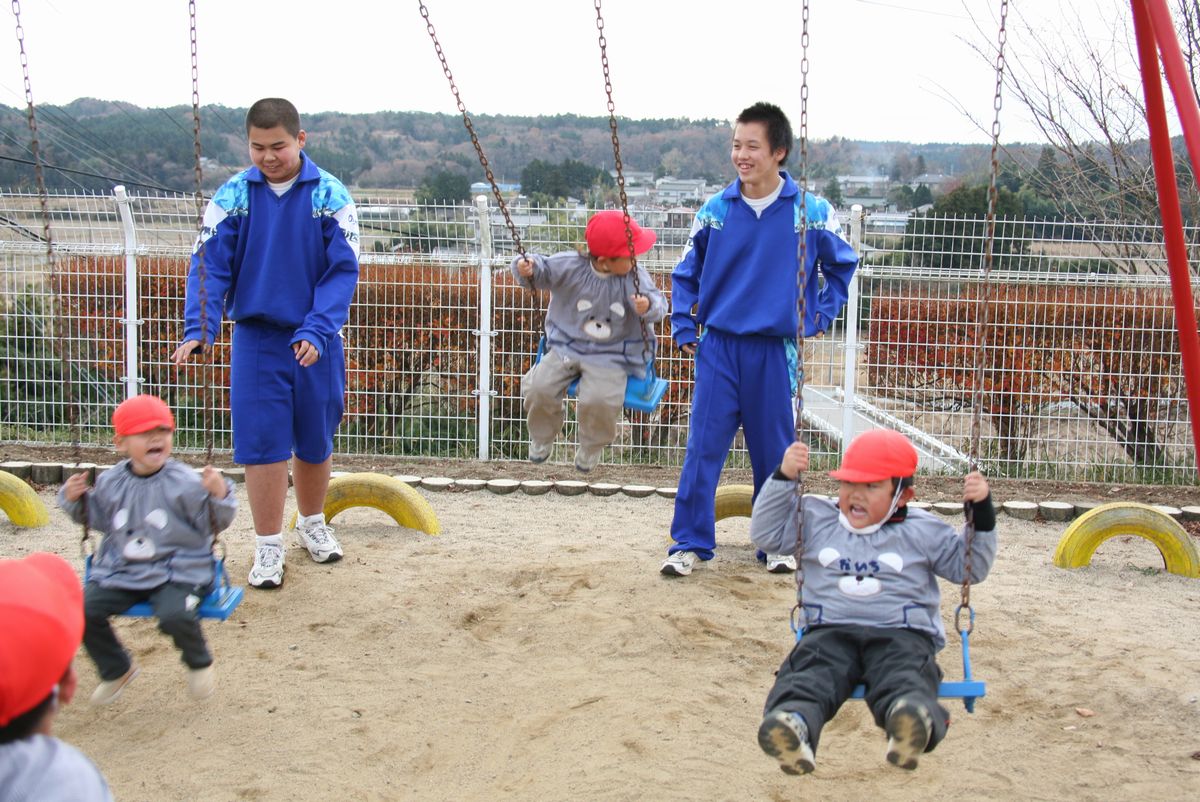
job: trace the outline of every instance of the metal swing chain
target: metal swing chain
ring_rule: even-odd
[[[807,131],[809,16],[809,0],[804,0],[802,8],[801,64],[800,164],[800,216],[798,281],[797,380],[794,416],[795,436],[797,441],[801,441],[803,425],[803,392],[805,377],[804,355],[806,302],[805,298],[807,263]],[[794,549],[795,562],[796,602],[791,615],[791,624],[794,632],[800,632],[804,624],[803,589],[804,582],[803,567],[803,521],[804,493],[803,472],[798,472],[795,482],[796,508],[796,541]]]
[[[997,203],[998,199],[998,154],[1004,68],[1004,49],[1006,41],[1006,19],[1009,0],[1001,0],[995,72],[994,112],[986,226],[985,247],[981,278],[981,290],[976,318],[974,358],[974,384],[970,450],[971,470],[978,470],[981,433],[981,421],[983,401],[984,355],[987,349],[990,330],[991,297],[990,273],[993,266]],[[973,632],[974,612],[970,604],[971,553],[976,532],[973,503],[964,500],[965,525],[964,530],[964,576],[961,587],[961,602],[955,614],[955,626],[961,633],[960,619],[963,609],[968,612],[967,633]]]
[[[197,213],[197,227],[199,239],[197,258],[198,299],[201,316],[201,342],[207,341],[208,323],[208,302],[205,260],[204,214],[205,208],[202,185],[202,153],[200,135],[201,120],[198,81],[197,31],[196,18],[196,0],[189,0],[190,35],[194,152],[195,201]],[[211,383],[216,337],[212,348],[201,347],[201,379],[202,426],[205,440],[205,465],[212,465],[213,440],[213,411],[211,401]],[[225,554],[225,546],[217,525],[216,514],[209,495],[207,503],[209,523],[213,541],[213,549],[223,561]]]
[[[197,272],[202,328],[201,337],[206,340],[208,328],[208,303],[205,259],[206,239],[203,231],[205,207],[203,192],[200,103],[198,84],[197,28],[196,21],[196,0],[189,0],[193,128],[195,201],[199,239],[197,254]],[[213,445],[212,427],[211,390],[212,349],[204,347],[202,351],[201,369],[202,383],[202,422],[205,438],[205,464],[211,464]]]
[[[72,435],[73,454],[76,466],[82,463],[81,429],[77,401],[75,396],[70,355],[64,332],[64,318],[63,303],[56,258],[52,238],[48,194],[42,164],[37,122],[27,55],[25,48],[20,4],[19,0],[12,0],[11,5],[16,24],[15,30],[19,46],[19,56],[23,74],[24,89],[27,108],[27,121],[31,136],[32,159],[43,224],[43,239],[45,243],[49,278],[55,307],[54,326],[56,350],[63,366],[64,382],[64,395],[68,420]],[[90,536],[88,524],[87,492],[79,498],[83,515],[81,549],[85,555]]]
[[[602,15],[602,0],[595,0],[596,21],[607,102],[607,106],[618,188],[624,220],[627,243],[633,266],[631,272],[635,295],[641,295],[640,280],[628,206],[628,201],[623,173],[623,163],[621,155],[609,62],[606,49],[607,43],[604,31],[605,25]],[[649,331],[643,316],[638,315],[643,346],[643,361],[648,361],[652,353]]]
[[[444,74],[447,79],[466,128],[492,190],[493,195],[502,213],[516,249],[523,260],[527,257],[521,241],[517,229],[512,219],[473,125],[465,104],[461,97],[444,52],[437,37],[435,29],[429,18],[429,12],[424,3],[419,1],[419,11],[426,24],[426,30],[432,41]]]

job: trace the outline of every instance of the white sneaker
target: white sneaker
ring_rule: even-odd
[[[661,574],[669,576],[686,576],[691,573],[698,558],[694,552],[690,551],[678,551],[669,555],[660,570]]]
[[[135,665],[131,665],[128,671],[120,677],[113,680],[101,681],[93,693],[90,700],[92,704],[105,705],[113,702],[120,696],[125,686],[139,674],[139,668]]]
[[[553,443],[548,443],[544,444],[531,440],[529,445],[528,458],[531,463],[538,464],[545,462],[552,453]]]
[[[902,698],[894,702],[886,717],[885,729],[889,738],[886,755],[887,762],[907,770],[915,770],[918,765],[918,759],[928,746],[932,733],[932,717],[925,705]]]
[[[343,558],[343,550],[339,543],[334,536],[334,531],[327,523],[322,522],[303,526],[297,526],[297,531],[303,544],[307,549],[314,561],[320,563],[335,562]]]
[[[253,587],[262,589],[277,588],[281,586],[284,574],[284,552],[281,545],[264,544],[256,547],[254,564],[249,574],[248,582]]]
[[[212,665],[203,668],[189,669],[188,678],[188,687],[190,696],[194,699],[201,700],[211,697],[215,690],[215,683]]]
[[[766,563],[767,571],[773,573],[794,573],[797,569],[797,564],[794,555],[790,554],[766,554]]]
[[[583,473],[588,473],[597,467],[600,461],[603,452],[602,448],[592,452],[588,452],[581,448],[576,451],[574,464],[576,469]]]

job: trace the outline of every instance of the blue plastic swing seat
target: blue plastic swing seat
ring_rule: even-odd
[[[960,681],[944,681],[940,683],[938,696],[942,699],[961,699],[968,713],[973,713],[975,700],[986,696],[986,684],[982,681],[973,680],[972,677],[969,648],[969,630],[960,630],[962,647],[963,673],[964,679]],[[865,699],[865,685],[859,684],[853,690],[850,698],[857,699]],[[796,640],[799,641],[803,633],[803,629],[797,633]]]
[[[197,618],[226,621],[244,598],[244,587],[230,585],[223,558],[213,556],[214,570],[217,581],[213,590],[206,596],[197,609]],[[150,601],[143,601],[134,604],[121,615],[129,617],[153,617],[154,613]],[[85,560],[85,585],[90,575],[93,556],[89,554]]]
[[[668,382],[657,375],[652,357],[647,363],[644,378],[632,376],[627,377],[623,408],[648,414],[655,410],[669,386]],[[545,350],[545,337],[539,339],[534,365],[540,362]],[[576,398],[580,379],[576,379],[567,387],[567,397]]]

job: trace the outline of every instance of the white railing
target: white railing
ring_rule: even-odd
[[[986,349],[981,461],[992,474],[1077,481],[1194,482],[1195,467],[1161,239],[1154,226],[999,220],[988,310],[991,348]],[[339,453],[497,460],[524,458],[526,438],[518,389],[540,332],[544,301],[514,285],[507,268],[514,255],[511,236],[497,210],[483,196],[471,204],[418,205],[359,193],[363,268],[346,336],[348,367],[347,415],[335,444]],[[126,195],[119,187],[112,196],[54,194],[49,203],[59,287],[50,286],[39,199],[30,194],[0,193],[0,441],[44,443],[72,441],[55,329],[65,338],[83,441],[105,443],[111,408],[135,388],[162,394],[176,407],[181,448],[203,443],[200,372],[175,370],[167,361],[179,338],[184,278],[196,226],[195,200],[189,195]],[[891,426],[907,432],[919,446],[925,470],[960,472],[968,459],[974,394],[974,336],[984,221],[928,217],[878,224],[858,213],[849,215],[847,228],[864,257],[846,313],[826,336],[806,343],[805,420],[820,468],[832,465],[846,440],[868,426]],[[681,465],[691,398],[691,362],[673,348],[664,325],[659,331],[658,371],[671,381],[671,391],[653,415],[628,415],[606,462]],[[527,251],[551,253],[578,245],[590,209],[514,205],[513,217]],[[658,232],[658,245],[641,260],[665,291],[688,233],[691,213],[634,208],[635,219]],[[215,354],[213,435],[218,449],[230,448],[225,336]],[[730,464],[748,465],[739,443]],[[551,458],[570,461],[566,447]],[[1198,232],[1188,229],[1194,252]]]

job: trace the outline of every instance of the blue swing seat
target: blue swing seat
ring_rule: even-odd
[[[669,386],[668,382],[657,375],[653,357],[646,364],[645,377],[628,376],[623,404],[625,409],[646,413],[653,413]],[[545,337],[540,337],[534,364],[540,363],[545,351]],[[577,397],[579,379],[577,378],[568,386],[567,395],[572,398]]]
[[[970,629],[962,629],[960,632],[964,679],[960,681],[944,681],[940,683],[938,697],[944,699],[961,699],[968,713],[974,713],[975,700],[986,696],[986,683],[972,679],[969,645]],[[853,689],[850,699],[865,699],[865,685],[859,684]],[[796,640],[800,640],[803,634],[803,629],[797,631]],[[973,627],[974,610],[970,611],[970,620]]]
[[[213,589],[206,596],[197,609],[198,618],[224,621],[228,619],[244,597],[244,587],[230,585],[223,559],[214,555],[213,559],[216,582]],[[153,617],[154,613],[150,601],[142,601],[134,604],[121,615],[129,617]],[[90,577],[92,562],[92,555],[88,554],[85,560],[85,585]]]

